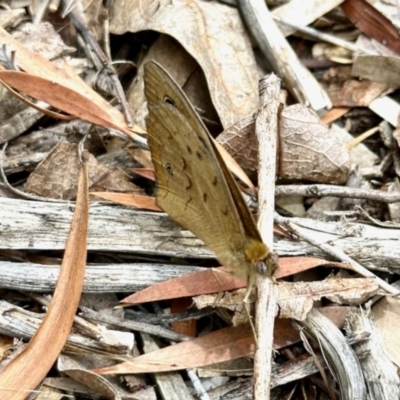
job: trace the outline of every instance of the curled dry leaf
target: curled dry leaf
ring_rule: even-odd
[[[280,150],[280,158],[279,175],[281,178],[293,180],[307,180],[324,183],[334,183],[339,184],[346,181],[349,171],[349,154],[345,145],[326,126],[321,123],[317,114],[310,109],[301,105],[294,105],[286,108],[282,113],[279,123],[280,139],[281,143]]]
[[[351,67],[341,67],[337,68],[332,68],[325,74],[323,78],[328,84],[328,93],[334,107],[358,107],[363,106],[368,107],[372,101],[390,91],[390,86],[386,83],[373,82],[365,80],[360,81],[351,77]]]
[[[342,140],[324,125],[313,111],[302,105],[295,105],[286,108],[280,117],[279,122],[281,141],[280,153],[278,157],[280,164],[278,172],[278,177],[290,180],[306,180],[324,183],[341,183],[346,181],[349,170],[348,151]],[[217,140],[235,159],[249,177],[255,179],[257,175],[258,163],[258,143],[255,133],[255,115],[248,115],[227,129],[218,136]]]
[[[29,177],[25,186],[25,191],[41,197],[46,197],[60,199],[74,199],[76,195],[80,163],[78,155],[78,146],[62,140],[36,168]],[[99,190],[100,191],[106,190],[133,193],[142,193],[142,190],[130,182],[129,176],[117,168],[101,164],[89,153],[88,168],[91,191]]]
[[[151,0],[141,1],[141,6],[132,8],[131,2],[123,0],[113,1],[113,7],[111,11],[110,31],[115,34],[122,34],[126,32],[137,32],[147,30],[157,31],[174,37],[198,63],[201,67],[206,77],[213,103],[224,126],[228,126],[255,110],[257,106],[257,94],[258,74],[250,43],[239,15],[237,9],[216,3],[177,0],[163,0],[155,2]]]
[[[231,126],[223,131],[217,138],[216,141],[223,146],[238,163],[248,175],[252,179],[256,178],[258,165],[258,141],[255,132],[255,114],[251,114],[241,119]]]

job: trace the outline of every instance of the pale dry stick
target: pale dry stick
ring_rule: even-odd
[[[350,141],[346,144],[347,149],[350,150],[354,148],[356,146],[361,143],[368,138],[380,130],[380,126],[376,126],[366,131],[360,135]]]
[[[108,73],[110,80],[113,84],[124,115],[128,125],[133,126],[132,117],[129,105],[127,101],[120,81],[114,67],[98,43],[94,35],[90,30],[81,14],[79,12],[77,8],[74,7],[69,10],[69,16],[72,22],[83,38],[85,42],[89,45],[100,61],[105,71]],[[68,0],[63,0],[63,7],[67,8],[69,7]]]
[[[273,242],[274,189],[275,185],[276,163],[278,136],[278,114],[280,87],[280,80],[273,73],[260,80],[259,84],[260,104],[255,127],[259,145],[259,168],[258,172],[259,192],[259,214],[258,227],[264,243],[272,250]],[[277,287],[271,279],[259,278],[257,288],[256,314],[255,322],[257,337],[254,365],[254,399],[266,400],[270,398],[270,388],[273,350],[273,336],[274,320],[276,312],[276,293]]]
[[[309,105],[315,110],[321,109],[331,106],[331,101],[325,92],[311,73],[302,65],[297,56],[276,24],[264,1],[262,0],[238,0],[238,5],[244,21],[260,48],[274,72],[282,79],[287,87],[298,101],[304,104]]]
[[[288,218],[281,217],[278,213],[274,213],[274,219],[276,223],[284,226],[301,238],[313,245],[321,249],[332,256],[351,265],[353,270],[362,276],[374,278],[379,286],[381,288],[390,294],[398,296],[400,295],[400,291],[395,288],[355,261],[340,249],[331,245],[326,242],[318,242],[312,238],[307,234],[306,229],[299,226]]]
[[[319,31],[314,28],[307,26],[298,26],[289,22],[289,21],[283,19],[276,15],[273,15],[273,19],[278,22],[287,26],[297,31],[305,34],[317,39],[346,49],[351,51],[366,54],[375,55],[379,54],[375,51],[371,51],[366,49],[361,48],[355,44],[342,39],[333,35],[329,34]]]
[[[389,204],[392,203],[400,202],[400,193],[396,192],[387,192],[378,190],[355,188],[320,184],[312,184],[308,185],[277,185],[275,191],[275,196],[303,196],[322,197],[329,196],[343,198],[362,199],[374,201],[378,201]]]

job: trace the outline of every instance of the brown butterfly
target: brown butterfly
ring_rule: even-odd
[[[148,140],[154,165],[157,185],[157,205],[170,215],[178,224],[189,230],[205,243],[215,254],[221,264],[231,267],[234,274],[247,280],[246,302],[255,282],[257,274],[272,277],[277,268],[277,258],[262,241],[259,231],[234,179],[225,164],[204,124],[193,108],[186,96],[170,75],[157,62],[149,61],[144,68],[145,93],[148,103],[149,116],[146,121],[148,133]]]

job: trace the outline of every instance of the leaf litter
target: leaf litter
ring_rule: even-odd
[[[0,80],[26,98],[23,102],[5,89],[1,92],[0,141],[8,145],[2,156],[3,179],[0,214],[3,224],[18,229],[18,209],[29,207],[32,225],[44,228],[39,235],[31,234],[24,245],[2,239],[0,267],[18,273],[18,264],[30,260],[32,277],[42,264],[58,265],[61,258],[72,267],[71,246],[79,246],[80,273],[86,249],[91,272],[100,264],[115,266],[93,286],[89,308],[103,315],[101,322],[76,316],[71,330],[73,305],[54,323],[56,340],[46,336],[45,325],[34,334],[43,315],[51,321],[53,308],[78,298],[82,289],[76,286],[59,299],[56,293],[46,314],[38,313],[37,304],[50,304],[41,294],[28,294],[20,283],[3,285],[1,328],[3,354],[9,347],[9,337],[31,340],[27,348],[16,346],[7,367],[0,373],[1,387],[33,389],[43,380],[42,395],[70,391],[112,398],[172,398],[172,393],[182,393],[181,398],[201,395],[207,386],[208,396],[241,398],[252,392],[251,369],[260,374],[252,360],[256,345],[242,305],[244,281],[209,267],[217,266],[212,254],[189,234],[158,216],[154,198],[155,186],[144,138],[147,108],[143,93],[143,64],[152,58],[163,65],[184,90],[211,133],[232,157],[228,164],[246,183],[252,197],[256,194],[259,146],[255,134],[255,113],[258,107],[257,81],[270,71],[236,7],[215,2],[187,1],[140,2],[139,7],[117,0],[108,11],[111,42],[102,40],[108,35],[98,17],[106,15],[102,5],[91,3],[79,9],[88,24],[77,28],[80,36],[92,28],[113,59],[131,63],[118,71],[135,125],[128,124],[118,93],[99,53],[89,59],[85,42],[70,29],[77,21],[75,13],[58,20],[48,11],[40,22],[39,10],[32,10],[38,26],[21,19],[25,9],[2,10]],[[278,275],[278,307],[274,333],[275,362],[271,395],[293,393],[294,398],[301,398],[298,379],[306,389],[333,394],[326,387],[334,387],[345,398],[362,398],[367,391],[378,399],[399,397],[396,317],[397,297],[388,296],[378,278],[396,284],[400,234],[396,225],[386,225],[399,219],[397,208],[372,199],[375,193],[396,192],[400,168],[397,142],[398,36],[396,7],[381,2],[349,1],[309,2],[299,23],[296,0],[279,6],[266,2],[271,15],[279,17],[279,25],[298,58],[311,70],[335,108],[311,110],[292,98],[293,88],[284,87],[281,93],[276,210],[301,229],[292,230],[290,224],[275,227],[274,249],[281,257]],[[63,255],[53,239],[69,228],[58,224],[49,199],[60,200],[59,210],[68,212],[76,197],[81,154],[88,158],[91,207],[100,207],[109,238],[96,231],[80,232]],[[112,239],[120,221],[129,226],[137,220],[123,218],[124,206],[111,205],[110,201],[135,207],[149,221],[126,233],[123,247]],[[180,344],[154,338],[174,325],[171,319],[192,321]],[[107,282],[120,280],[120,269],[128,261],[136,272],[126,281],[126,290],[105,298]],[[357,52],[341,53],[338,45],[321,46],[329,37],[342,39],[357,47]],[[130,292],[145,266],[158,264],[140,291]],[[29,362],[35,363],[51,352],[49,362],[27,381]],[[171,304],[181,297],[189,299],[187,310],[171,314]],[[196,372],[203,385],[188,386],[181,371]],[[174,264],[200,270],[170,279]],[[361,138],[353,149],[347,149],[347,142],[374,128],[375,133]],[[375,273],[377,278],[357,274],[356,263]],[[75,274],[66,283],[60,274],[59,287],[83,280]],[[100,94],[91,87],[94,81],[107,83]],[[241,371],[239,359],[245,357],[251,370]],[[56,120],[54,111],[63,114],[74,121]],[[59,354],[52,377],[45,376]],[[314,30],[308,34],[298,33],[306,24]],[[167,233],[158,242],[155,235],[165,228]],[[137,325],[131,329],[123,326],[132,318]],[[219,386],[220,375],[233,377]],[[324,377],[315,387],[314,373]],[[16,392],[14,399],[26,397],[26,392]],[[354,361],[353,374],[344,367]],[[149,382],[150,377],[158,383],[157,391]],[[36,202],[22,196],[33,193]],[[350,189],[344,199],[340,189]],[[286,84],[292,78],[279,76]],[[122,382],[112,374],[125,376]],[[300,24],[298,31],[288,25]],[[319,32],[330,36],[319,39]],[[84,227],[83,216],[77,226]],[[99,196],[106,205],[97,204]]]

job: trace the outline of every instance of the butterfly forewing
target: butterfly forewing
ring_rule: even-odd
[[[160,65],[153,61],[149,61],[144,67],[145,73],[145,93],[149,105],[154,105],[164,103],[168,103],[172,105],[184,116],[194,132],[203,137],[209,139],[207,129],[202,121],[196,113],[186,95],[173,79]]]
[[[262,240],[258,229],[249,209],[246,204],[240,192],[240,190],[233,177],[222,158],[222,157],[214,143],[212,141],[212,145],[220,166],[222,172],[229,188],[238,213],[244,229],[245,233],[248,237],[261,242]]]
[[[148,100],[149,116],[146,122],[149,135],[149,143],[155,168],[158,189],[157,196],[157,204],[182,226],[190,230],[208,246],[222,263],[229,265],[236,252],[242,252],[245,244],[245,235],[238,211],[215,153],[206,129],[182,92],[176,92],[177,88],[172,78],[155,63],[145,65],[145,92]],[[167,94],[164,96],[158,95],[159,91]],[[158,79],[163,79],[161,86]]]
[[[195,111],[184,93],[176,84],[166,71],[161,68],[158,64],[151,62],[146,65],[146,96],[150,104],[156,104],[170,100],[174,102],[175,108],[181,112],[191,126],[194,132],[199,132],[205,141],[213,148],[208,152],[214,155],[227,183],[245,231],[248,236],[254,239],[261,240],[259,232],[249,210],[243,200],[239,189],[231,174],[227,168],[218,150],[211,139],[207,130],[203,123]],[[162,81],[166,83],[163,87],[160,91],[158,82]],[[177,90],[179,91],[180,96],[177,95]]]

